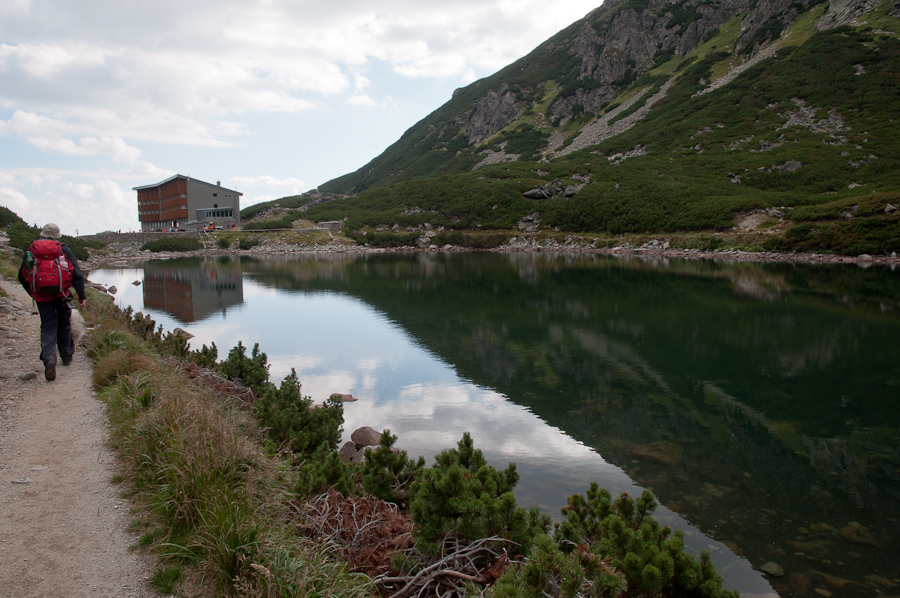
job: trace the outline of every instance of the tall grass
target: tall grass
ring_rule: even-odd
[[[147,526],[154,530],[144,536],[161,556],[160,569],[152,579],[159,589],[169,592],[183,582],[202,589],[201,595],[262,597],[277,596],[363,597],[373,595],[368,577],[349,572],[345,565],[331,558],[323,546],[311,544],[294,533],[288,510],[289,491],[276,462],[259,450],[264,436],[252,416],[194,384],[175,364],[153,353],[147,343],[122,330],[125,315],[110,309],[101,299],[92,297],[85,312],[98,329],[90,353],[95,362],[94,384],[107,407],[113,440],[124,465],[124,477],[131,485]]]

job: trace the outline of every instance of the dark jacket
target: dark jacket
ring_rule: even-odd
[[[86,299],[85,293],[84,278],[79,265],[74,255],[65,243],[61,243],[61,248],[67,259],[73,265],[72,278],[72,285],[81,301]],[[62,293],[57,292],[48,294],[42,293],[32,293],[30,282],[24,275],[26,257],[23,257],[22,263],[19,269],[18,276],[18,280],[29,295],[37,302],[51,301],[59,297],[65,297],[70,292]]]

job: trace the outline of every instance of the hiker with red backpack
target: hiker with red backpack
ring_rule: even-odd
[[[41,351],[40,358],[44,364],[44,373],[46,381],[53,381],[56,376],[57,352],[64,367],[71,364],[75,350],[71,325],[70,289],[74,288],[78,298],[79,306],[83,306],[85,300],[84,277],[74,255],[67,245],[59,241],[62,234],[57,224],[49,223],[43,227],[39,239],[32,242],[27,250],[18,274],[19,281],[36,303],[41,319]]]

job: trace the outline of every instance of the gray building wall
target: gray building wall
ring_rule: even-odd
[[[188,193],[188,211],[195,220],[206,225],[211,221],[217,226],[223,226],[234,223],[236,226],[240,226],[240,193],[220,186],[193,179],[188,179],[187,183]]]

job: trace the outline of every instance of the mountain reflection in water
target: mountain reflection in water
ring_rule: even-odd
[[[119,303],[150,314],[167,329],[188,325],[196,347],[215,341],[221,357],[240,340],[250,347],[256,341],[269,357],[273,381],[296,367],[305,393],[320,401],[333,392],[350,392],[362,400],[345,406],[345,435],[360,425],[391,429],[410,453],[429,457],[454,444],[467,429],[495,466],[514,460],[523,476],[516,494],[521,505],[538,504],[556,517],[568,494],[585,491],[593,479],[614,492],[650,487],[664,506],[658,514],[664,522],[685,529],[692,548],[711,548],[728,586],[759,595],[774,588],[781,596],[814,596],[818,588],[844,597],[899,593],[900,433],[900,276],[893,271],[842,266],[806,266],[537,254],[414,254],[149,261],[142,270],[103,270],[91,274],[94,281],[119,286]],[[780,577],[748,571],[748,560],[756,570],[775,562],[785,573]],[[228,281],[230,289],[219,288],[209,280]],[[143,292],[128,283],[143,279]]]

